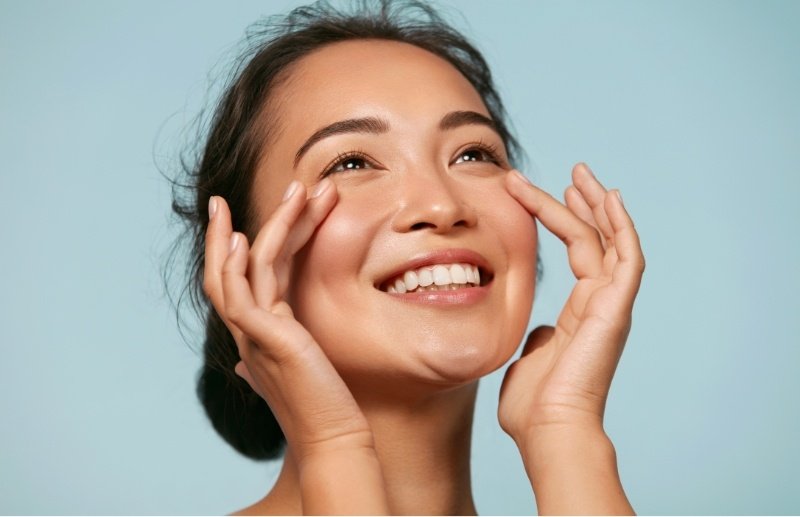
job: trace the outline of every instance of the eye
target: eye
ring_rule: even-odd
[[[322,177],[335,173],[364,169],[369,168],[373,168],[371,163],[364,153],[360,151],[354,151],[348,153],[340,154],[327,166],[325,168]]]
[[[454,163],[475,162],[488,162],[500,165],[501,161],[499,157],[495,146],[484,143],[475,143],[460,153],[454,161]]]

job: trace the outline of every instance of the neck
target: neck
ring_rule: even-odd
[[[470,451],[473,414],[478,382],[457,388],[439,391],[407,401],[389,403],[366,395],[355,395],[372,429],[386,487],[392,514],[426,514],[475,515],[470,476]],[[273,488],[266,497],[241,513],[302,513],[297,467],[291,449],[288,447],[280,475]]]

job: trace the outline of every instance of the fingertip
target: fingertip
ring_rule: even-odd
[[[564,197],[565,201],[566,201],[568,197],[573,196],[577,196],[576,195],[582,199],[582,197],[577,189],[574,185],[570,185],[564,189]]]
[[[583,162],[578,162],[580,163],[575,164],[572,170],[572,174],[571,175],[573,183],[578,182],[581,175],[585,175],[589,169],[587,165]]]
[[[296,194],[300,189],[302,183],[297,180],[292,180],[285,191],[282,198],[282,202],[286,202]]]
[[[607,192],[606,198],[604,204],[606,212],[614,230],[617,230],[624,227],[629,224],[633,227],[633,223],[623,203],[621,194],[618,189],[614,189]]]
[[[327,192],[331,188],[333,184],[332,180],[326,177],[319,182],[314,187],[310,192],[309,199],[314,199],[320,197]]]
[[[622,198],[621,193],[618,189],[614,189],[610,192],[612,192],[614,199],[615,197],[615,201],[624,211],[625,209],[624,204]]]
[[[239,232],[233,232],[230,237],[229,252],[229,256],[237,254],[241,250],[247,248],[247,240],[245,235]]]
[[[217,211],[218,206],[218,202],[217,197],[212,195],[209,199],[208,206],[208,212],[209,222],[212,222]]]
[[[531,181],[526,177],[525,177],[523,173],[516,169],[511,169],[508,175],[515,179],[520,183],[528,186],[532,186]]]

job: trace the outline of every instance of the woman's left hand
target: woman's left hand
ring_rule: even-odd
[[[577,281],[554,326],[540,326],[529,335],[521,356],[507,370],[501,390],[498,416],[502,427],[517,443],[535,494],[539,514],[597,514],[620,515],[634,513],[620,482],[614,448],[603,429],[603,416],[610,385],[631,326],[633,304],[639,288],[645,264],[638,236],[617,192],[607,192],[583,163],[573,168],[573,183],[565,192],[566,206],[531,184],[515,171],[505,179],[509,192],[550,231],[566,244],[570,266]]]
[[[502,427],[518,444],[534,442],[540,436],[574,430],[602,431],[603,416],[610,385],[631,327],[633,305],[646,264],[633,223],[616,192],[606,190],[595,178],[586,165],[578,163],[572,171],[573,183],[565,191],[566,206],[530,183],[515,171],[508,174],[506,184],[510,193],[550,231],[566,244],[570,266],[577,280],[555,325],[538,327],[529,335],[520,358],[508,368],[500,394],[499,419]]]

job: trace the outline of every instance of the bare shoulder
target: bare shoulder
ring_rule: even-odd
[[[263,499],[251,505],[229,514],[229,515],[234,516],[276,515],[302,515],[302,509],[297,507],[289,502],[276,497],[267,496]]]

